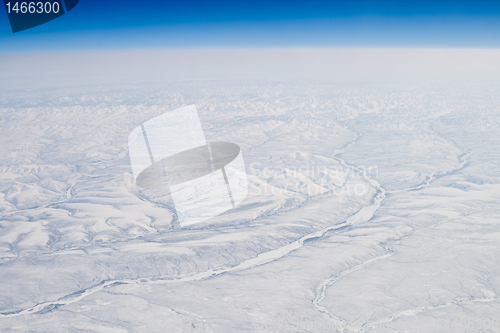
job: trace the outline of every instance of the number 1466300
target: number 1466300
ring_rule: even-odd
[[[37,14],[48,13],[58,13],[60,9],[60,6],[58,2],[13,2],[15,3],[8,2],[6,5],[7,11],[10,15],[11,12],[16,13],[27,13],[34,14],[39,13]]]

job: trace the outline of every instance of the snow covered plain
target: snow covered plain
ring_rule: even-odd
[[[33,83],[29,75],[13,80],[5,69],[0,102],[0,331],[4,332],[500,332],[500,78],[464,77],[365,79],[344,75],[331,80],[311,79],[267,79],[243,78],[173,80],[121,79],[90,83],[88,79]],[[185,228],[180,228],[170,196],[160,190],[143,190],[134,185],[126,140],[131,131],[144,121],[191,103],[197,106],[207,140],[235,142],[242,148],[250,185],[250,194],[238,207],[204,223]]]

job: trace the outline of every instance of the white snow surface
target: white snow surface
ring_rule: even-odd
[[[331,71],[332,78],[279,76],[259,80],[252,76],[206,78],[208,70],[184,79],[149,79],[145,72],[125,79],[86,72],[90,62],[82,64],[82,77],[51,77],[46,83],[20,75],[10,87],[13,70],[4,73],[0,97],[0,332],[500,332],[500,75],[460,73],[419,75],[353,76]],[[249,194],[236,208],[195,226],[181,227],[169,192],[136,187],[128,153],[128,135],[141,124],[161,114],[195,103],[207,141],[233,142],[240,145],[248,174]],[[37,62],[35,56],[23,56],[24,61]]]

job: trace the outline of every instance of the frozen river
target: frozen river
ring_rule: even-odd
[[[500,81],[490,80],[422,79],[359,81],[355,78],[258,80],[238,79],[107,82],[1,88],[0,105],[0,332],[19,332],[500,332]],[[159,114],[195,103],[207,140],[238,143],[245,159],[250,189],[248,197],[236,208],[199,224],[181,228],[170,193],[135,186],[128,154],[127,137],[134,128]]]

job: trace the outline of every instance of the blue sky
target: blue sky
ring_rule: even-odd
[[[269,47],[433,47],[500,48],[500,1],[303,1],[182,1],[112,1],[80,0],[79,4],[70,12],[52,21],[31,29],[12,34],[5,10],[0,10],[0,53],[125,49],[214,48]]]

